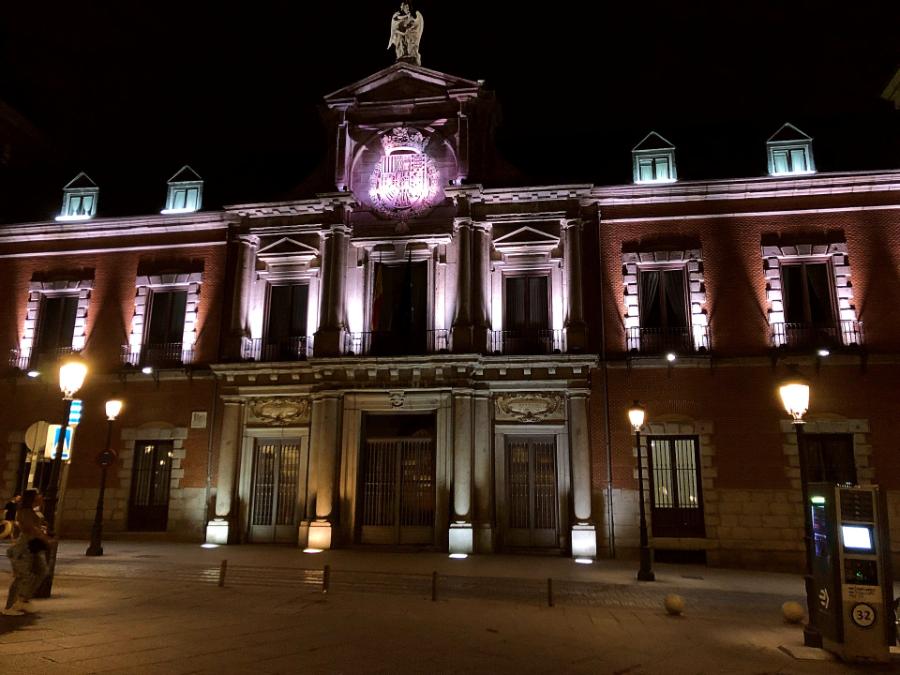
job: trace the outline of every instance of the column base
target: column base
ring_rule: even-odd
[[[452,554],[470,554],[474,552],[474,543],[473,528],[471,523],[460,522],[458,523],[451,523],[449,533],[449,552]]]
[[[205,542],[211,544],[224,545],[228,544],[229,531],[230,527],[229,522],[223,518],[217,518],[208,522],[206,528],[206,537]]]
[[[580,523],[572,526],[571,535],[572,558],[596,558],[597,552],[596,528],[593,524],[585,523]]]
[[[327,521],[314,521],[309,524],[306,547],[311,549],[328,550],[332,549],[332,524]]]
[[[489,554],[494,552],[494,533],[490,523],[480,523],[475,525],[474,536],[475,551],[480,554]]]

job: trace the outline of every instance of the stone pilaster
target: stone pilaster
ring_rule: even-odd
[[[597,549],[595,527],[592,520],[591,505],[591,470],[588,417],[588,396],[586,392],[572,392],[569,397],[569,429],[574,522],[572,526],[571,539],[573,557],[595,557]]]
[[[243,342],[250,334],[248,317],[250,300],[255,276],[256,257],[259,241],[257,236],[241,234],[237,236],[236,243],[238,248],[236,273],[233,291],[228,339],[224,347],[225,358],[229,360],[241,359]]]
[[[490,395],[486,392],[476,392],[474,396],[473,453],[473,510],[474,542],[475,550],[480,553],[493,553],[493,519],[492,498],[494,494],[491,451],[493,426],[491,416],[492,408]]]
[[[454,426],[453,435],[453,519],[450,526],[449,539],[449,549],[451,553],[473,553],[472,505],[473,485],[473,397],[471,392],[453,394],[453,405]]]
[[[315,356],[339,356],[342,352],[342,342],[344,333],[346,260],[350,230],[345,224],[334,224],[325,236],[325,254],[324,258],[319,329],[315,336],[314,346]]]
[[[582,270],[582,248],[581,244],[582,230],[582,221],[577,219],[563,220],[562,224],[565,234],[565,258],[566,280],[568,296],[568,311],[565,324],[566,332],[566,349],[570,352],[583,352],[587,345],[586,326],[583,311]]]
[[[452,331],[452,337],[453,351],[457,353],[467,353],[473,351],[472,313],[471,309],[472,291],[472,249],[473,229],[471,221],[467,218],[460,218],[455,221],[458,261],[457,306]]]
[[[341,399],[336,395],[325,395],[313,400],[311,416],[311,453],[315,454],[316,474],[316,502],[315,511],[316,519],[310,524],[308,540],[309,547],[323,550],[332,548],[334,528],[337,524],[336,519],[337,493],[340,445]]]
[[[220,436],[215,507],[215,518],[207,524],[206,540],[210,543],[236,543],[240,529],[238,521],[239,508],[235,498],[238,468],[240,464],[241,438],[241,421],[243,410],[243,403],[239,401],[225,401]]]

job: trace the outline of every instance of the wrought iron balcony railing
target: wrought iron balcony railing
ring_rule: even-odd
[[[379,331],[355,333],[347,333],[345,336],[343,354],[348,355],[398,356],[447,352],[449,348],[449,331],[445,329],[406,332],[400,331]]]
[[[863,333],[862,322],[856,321],[840,321],[822,324],[789,322],[772,324],[772,346],[777,347],[784,347],[790,349],[838,348],[844,346],[859,346],[863,344]]]
[[[139,367],[168,368],[176,368],[193,362],[193,350],[185,347],[183,343],[152,343],[141,346],[138,350],[129,345],[122,346],[122,360],[123,364]]]
[[[520,329],[518,330],[510,330],[490,331],[488,337],[488,349],[490,353],[509,355],[527,355],[561,353],[565,351],[564,338],[564,331],[560,329]]]
[[[10,355],[9,366],[23,370],[37,369],[55,366],[61,359],[75,352],[72,346],[66,346],[50,349],[45,349],[38,353],[33,353],[29,356],[20,356],[20,349],[10,349]]]
[[[248,339],[243,340],[241,355],[243,359],[261,362],[302,361],[312,356],[313,340],[312,336],[296,336],[287,339],[275,341],[269,341],[264,338]]]
[[[700,354],[707,353],[710,349],[709,326],[686,326],[684,327],[667,327],[663,328],[641,327],[628,328],[626,334],[627,348],[630,353],[637,353],[651,355],[667,353],[684,354]]]

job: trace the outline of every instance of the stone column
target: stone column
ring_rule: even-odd
[[[472,507],[473,431],[473,397],[471,392],[453,393],[453,519],[450,526],[449,541],[449,553],[461,553],[468,554],[473,552]]]
[[[471,309],[472,289],[472,222],[466,218],[460,218],[455,221],[458,260],[457,265],[458,274],[456,315],[453,325],[453,351],[457,353],[466,353],[472,351],[472,314]]]
[[[565,253],[566,275],[568,294],[568,312],[566,320],[566,346],[568,352],[583,352],[587,346],[586,326],[583,309],[582,266],[582,251],[581,247],[582,227],[582,221],[578,219],[562,221],[565,232]]]
[[[473,248],[471,282],[472,303],[471,309],[473,340],[472,346],[474,351],[482,353],[487,349],[487,332],[490,321],[488,315],[488,295],[490,291],[489,263],[490,259],[490,233],[486,225],[480,223],[473,226]]]
[[[473,499],[474,540],[475,550],[479,553],[493,553],[493,531],[492,498],[494,493],[491,452],[493,431],[491,408],[492,402],[489,392],[476,392],[474,396],[473,455],[474,501]]]
[[[316,356],[339,356],[342,352],[342,342],[344,326],[344,290],[346,274],[346,255],[350,229],[343,224],[334,224],[325,236],[325,250],[321,294],[320,326],[314,340],[314,351]]]
[[[597,548],[595,527],[591,517],[591,465],[588,416],[588,394],[584,392],[574,392],[569,395],[569,433],[574,523],[572,527],[571,540],[573,557],[595,557]]]
[[[340,397],[335,394],[327,394],[313,400],[311,416],[311,452],[315,454],[316,474],[316,520],[310,524],[308,543],[309,547],[324,550],[332,547],[336,513],[338,476],[340,453],[340,424],[341,420]]]
[[[240,234],[237,238],[238,249],[231,309],[229,338],[225,347],[225,358],[231,360],[237,360],[241,358],[243,340],[250,336],[248,318],[253,285],[255,278],[256,255],[259,239],[255,235]]]
[[[219,445],[215,508],[215,518],[207,524],[206,540],[210,543],[224,544],[237,542],[240,528],[238,523],[239,506],[235,498],[238,472],[240,464],[241,446],[242,439],[241,426],[243,403],[238,400],[225,401],[221,425],[221,433]]]

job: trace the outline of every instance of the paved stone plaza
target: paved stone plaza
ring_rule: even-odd
[[[231,547],[205,550],[196,545],[123,542],[107,543],[104,558],[84,558],[84,542],[63,542],[52,600],[37,601],[38,614],[20,618],[0,617],[0,673],[208,673],[582,672],[638,675],[645,673],[817,673],[864,672],[832,661],[796,661],[778,648],[799,643],[800,630],[781,621],[780,606],[785,599],[800,599],[801,578],[793,575],[730,571],[692,566],[657,565],[658,582],[640,585],[633,579],[634,565],[626,560],[581,566],[567,559],[503,556],[450,560],[443,554],[402,554],[337,551],[308,556],[293,548]],[[661,605],[664,595],[675,591],[686,597],[687,610],[682,618],[667,617]],[[330,565],[329,593],[321,593],[323,565]],[[224,588],[218,586],[221,560],[228,559]],[[548,607],[547,578],[552,578],[554,607]],[[432,601],[432,572],[437,572],[437,601]],[[0,583],[9,582],[5,568]]]

